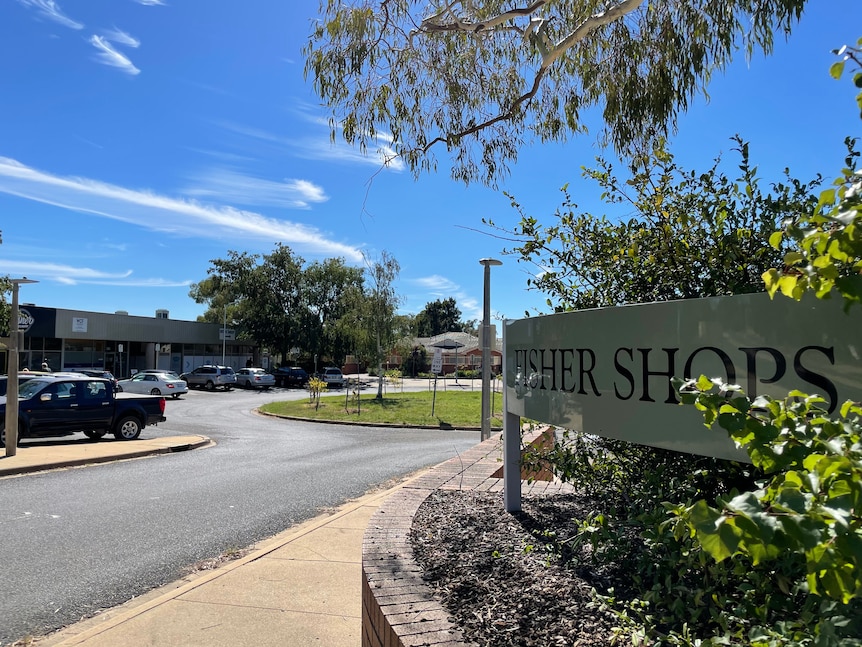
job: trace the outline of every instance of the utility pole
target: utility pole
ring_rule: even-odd
[[[12,286],[12,304],[9,325],[9,347],[7,389],[5,426],[6,434],[5,440],[7,457],[15,456],[17,452],[18,436],[18,420],[19,404],[18,397],[19,341],[21,337],[19,329],[19,306],[18,293],[20,284],[30,284],[39,282],[24,277],[19,279],[11,279]]]
[[[480,259],[480,264],[484,266],[484,296],[482,331],[482,382],[481,405],[481,423],[480,442],[490,438],[490,420],[491,416],[490,405],[490,338],[491,334],[490,319],[490,266],[500,266],[503,262],[490,258]]]

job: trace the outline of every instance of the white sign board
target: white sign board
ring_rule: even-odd
[[[792,389],[825,397],[831,411],[847,400],[862,400],[862,330],[859,307],[844,314],[841,299],[795,301],[779,296],[772,301],[765,293],[588,310],[506,322],[504,369],[507,411],[515,415],[589,433],[663,448],[730,459],[747,460],[747,454],[736,448],[723,428],[706,429],[701,414],[692,406],[681,406],[670,379],[704,376],[739,385],[750,398],[763,394],[784,397]]]
[[[88,328],[88,319],[85,317],[72,317],[72,332],[86,333]]]
[[[230,340],[235,340],[235,330],[226,328],[220,328],[219,339],[223,341]]]
[[[442,373],[443,360],[442,355],[442,348],[436,348],[434,354],[432,361],[431,368],[431,372],[436,375]]]

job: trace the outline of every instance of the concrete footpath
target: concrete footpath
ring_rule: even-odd
[[[370,518],[384,500],[413,479],[405,479],[395,487],[370,493],[335,510],[294,527],[258,545],[239,559],[225,562],[215,570],[201,572],[170,584],[45,637],[17,645],[43,647],[115,647],[119,645],[134,647],[234,647],[239,645],[295,647],[359,647],[361,640],[362,541]],[[147,440],[90,442],[19,447],[16,456],[0,458],[0,476],[139,457],[206,446],[211,441],[202,435]]]

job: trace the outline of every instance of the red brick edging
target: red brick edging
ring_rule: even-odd
[[[442,463],[400,489],[385,501],[371,518],[365,532],[362,550],[362,647],[465,647],[472,644],[466,641],[460,629],[450,621],[449,615],[435,599],[432,590],[422,579],[422,570],[415,562],[408,536],[414,516],[422,502],[436,489],[452,490],[503,491],[503,480],[495,475],[502,465],[502,441],[499,433],[459,456]],[[557,481],[522,481],[522,493],[535,494],[565,492],[571,488]],[[525,437],[526,442],[534,440],[535,433]]]

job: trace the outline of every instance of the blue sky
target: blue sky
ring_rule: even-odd
[[[363,250],[372,257],[387,249],[402,264],[398,286],[404,313],[418,313],[427,302],[454,296],[465,319],[482,317],[482,257],[500,257],[505,265],[492,270],[492,312],[512,319],[544,307],[545,296],[525,291],[526,277],[537,270],[500,255],[503,243],[483,232],[482,217],[510,226],[519,219],[501,190],[511,192],[532,216],[547,220],[561,200],[560,187],[567,183],[581,208],[602,214],[596,187],[581,180],[581,169],[601,153],[588,134],[562,145],[529,146],[498,191],[451,182],[441,150],[439,172],[416,179],[398,166],[380,172],[379,160],[330,140],[325,114],[303,76],[302,50],[318,0],[0,0],[0,273],[39,280],[21,288],[21,302],[44,306],[149,316],[166,307],[174,319],[193,319],[205,310],[188,297],[189,284],[205,279],[210,259],[226,257],[228,250],[269,253],[280,241],[308,261],[340,256],[359,265]],[[784,167],[803,180],[819,172],[831,179],[842,168],[844,136],[862,134],[850,83],[828,77],[832,49],[862,37],[862,4],[857,0],[810,0],[803,20],[787,43],[780,37],[772,58],[741,59],[710,85],[710,102],[699,100],[683,118],[671,148],[683,165],[705,170],[717,155],[729,153],[735,132],[751,142],[751,156],[765,179],[779,179]]]

